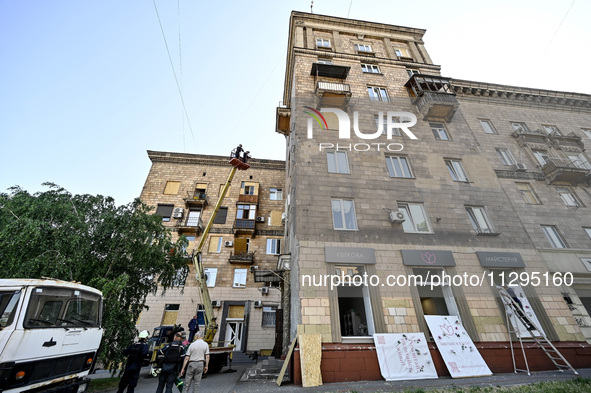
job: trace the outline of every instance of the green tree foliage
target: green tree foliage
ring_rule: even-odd
[[[187,260],[183,256],[187,243],[184,237],[173,243],[169,232],[162,224],[161,218],[149,212],[150,208],[138,200],[124,206],[116,206],[112,198],[98,195],[74,195],[51,183],[44,183],[50,187],[48,191],[31,194],[19,187],[13,187],[8,194],[0,192],[0,270],[2,278],[38,278],[47,277],[69,281],[76,281],[101,290],[104,296],[103,311],[103,322],[104,332],[99,358],[101,362],[114,370],[122,360],[121,351],[131,343],[136,334],[135,323],[144,307],[147,295],[156,292],[159,284],[164,288],[172,286],[179,277],[185,277],[188,271]]]

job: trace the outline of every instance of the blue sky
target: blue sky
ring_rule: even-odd
[[[118,204],[128,203],[140,194],[151,164],[145,150],[225,155],[240,142],[257,158],[284,159],[284,138],[275,132],[275,110],[282,98],[290,10],[310,12],[310,1],[248,1],[205,2],[194,0],[155,0],[174,67],[182,89],[188,120],[185,116],[153,0],[102,1],[29,0],[0,0],[0,192],[16,184],[32,192],[42,190],[41,182],[51,181],[73,192],[114,196]],[[591,94],[591,78],[587,77],[591,56],[587,43],[591,42],[591,1],[577,0],[531,1],[433,1],[315,0],[314,13],[427,29],[424,42],[434,62],[441,65],[444,77]]]

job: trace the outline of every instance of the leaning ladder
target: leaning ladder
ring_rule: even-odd
[[[523,342],[535,342],[549,358],[559,371],[563,372],[566,368],[576,375],[579,374],[556,348],[547,338],[544,332],[530,319],[526,321],[525,312],[520,306],[509,294],[505,288],[498,286],[499,294],[504,305],[507,327],[509,334],[511,351],[514,368],[514,372],[527,372],[528,375],[531,375]],[[524,359],[526,369],[518,369],[516,363],[513,345],[513,333],[517,337]],[[530,325],[535,328],[528,332],[531,337],[526,339],[522,338],[519,324],[513,325],[510,319],[512,313],[517,318],[523,327]]]

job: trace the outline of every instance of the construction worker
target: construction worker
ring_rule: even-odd
[[[192,344],[195,334],[199,329],[197,318],[197,314],[189,321],[188,325],[189,331],[189,336],[188,340],[190,344],[191,342]]]
[[[242,160],[245,164],[246,162],[247,164],[248,158],[250,158],[249,151],[245,151],[243,155]]]
[[[239,144],[235,150],[234,154],[235,156],[235,158],[240,159],[241,157],[241,153],[244,151],[241,144]]]
[[[142,364],[146,357],[149,351],[148,345],[145,343],[150,333],[146,330],[145,330],[138,334],[139,341],[126,348],[122,353],[123,355],[128,357],[124,373],[123,374],[119,383],[117,393],[122,393],[127,388],[127,393],[133,393],[135,388],[137,385]]]
[[[207,373],[209,360],[209,346],[203,339],[203,333],[200,331],[196,331],[196,340],[190,345],[182,367],[181,374],[182,376],[186,371],[185,384],[187,388],[186,393],[193,393],[198,392],[202,376],[203,373]]]

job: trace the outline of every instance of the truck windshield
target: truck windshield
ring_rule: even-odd
[[[33,289],[25,318],[24,325],[25,328],[49,328],[62,327],[66,328],[77,327],[100,327],[101,313],[101,299],[98,295],[88,292],[76,289],[47,287],[37,287]]]
[[[16,290],[14,291],[0,291],[0,329],[10,325],[13,321],[16,313],[16,306],[21,294],[21,290]]]

